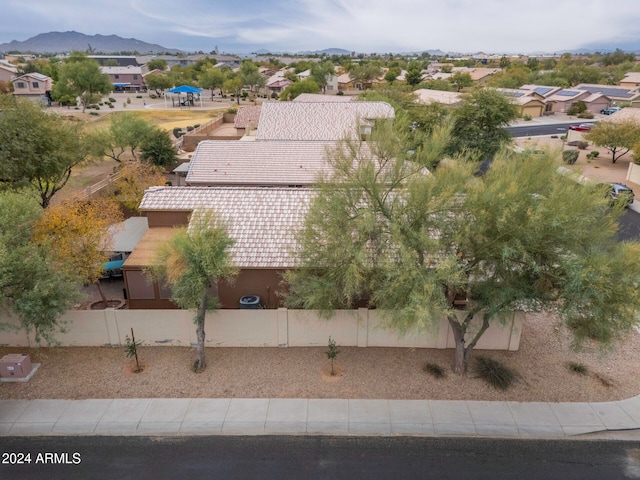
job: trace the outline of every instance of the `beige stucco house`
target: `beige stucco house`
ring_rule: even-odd
[[[45,75],[38,73],[29,73],[17,77],[12,80],[14,91],[13,93],[16,97],[25,98],[38,101],[49,102],[49,94],[53,86],[53,82],[51,78]]]

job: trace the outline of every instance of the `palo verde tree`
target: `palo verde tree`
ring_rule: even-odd
[[[225,226],[220,223],[211,212],[197,212],[191,215],[189,228],[178,229],[169,241],[157,250],[151,274],[160,281],[164,281],[171,287],[172,293],[171,300],[181,308],[195,311],[194,322],[196,326],[197,341],[196,350],[197,354],[193,367],[194,372],[202,372],[206,367],[205,350],[205,312],[219,309],[217,286],[219,281],[231,279],[236,273],[236,268],[232,265],[229,249],[234,243],[229,237]]]
[[[34,225],[41,217],[43,213],[32,190],[12,191],[0,191],[0,306],[15,315],[19,320],[19,327],[28,333],[34,332],[36,342],[46,341],[50,344],[56,344],[55,335],[59,332],[64,332],[65,325],[59,317],[79,299],[79,280],[66,265],[58,262],[51,256],[51,250],[31,241]],[[0,329],[10,328],[10,325],[0,323]]]
[[[221,91],[224,84],[226,78],[225,73],[222,69],[214,67],[210,67],[202,72],[198,77],[198,83],[199,87],[205,89],[209,89],[211,94],[211,99],[213,100],[215,90],[218,89]]]
[[[97,158],[101,158],[106,156],[120,163],[127,157],[132,160],[137,161],[138,150],[147,135],[154,130],[152,125],[148,122],[134,113],[123,112],[118,114],[111,114],[109,127],[105,128],[96,129],[90,133],[92,155]]]
[[[170,77],[164,74],[155,73],[148,75],[145,79],[145,83],[149,89],[153,89],[158,96],[162,96],[165,90],[172,88],[174,86],[173,81]]]
[[[389,325],[401,331],[427,329],[446,318],[455,338],[454,372],[464,373],[475,346],[490,325],[505,321],[517,310],[554,313],[571,328],[577,341],[588,337],[606,342],[629,330],[637,321],[640,305],[640,294],[636,286],[640,280],[640,244],[614,241],[621,209],[610,210],[599,188],[582,185],[558,173],[559,157],[554,152],[541,155],[499,153],[484,176],[478,174],[478,164],[461,157],[445,159],[428,175],[420,159],[441,155],[443,142],[424,142],[423,151],[408,155],[399,134],[385,127],[366,144],[355,140],[344,140],[328,157],[334,173],[320,181],[305,224],[298,237],[300,266],[285,275],[290,288],[286,300],[288,306],[315,309],[328,313],[337,308],[349,308],[365,302],[386,316]],[[467,303],[463,312],[456,307],[459,300]]]
[[[98,62],[79,52],[73,52],[63,63],[59,68],[58,73],[58,79],[53,88],[52,97],[56,99],[68,96],[75,97],[80,97],[82,105],[82,111],[84,112],[87,105],[94,101],[99,100],[100,97],[109,93],[113,88],[108,76],[101,71]]]
[[[46,208],[55,194],[65,186],[71,175],[73,168],[83,163],[88,156],[88,149],[82,129],[76,122],[72,122],[57,115],[43,111],[41,107],[27,100],[14,99],[10,97],[1,97],[0,106],[3,110],[0,116],[0,183],[13,187],[29,186],[38,192],[42,208]]]
[[[640,124],[633,120],[626,120],[621,122],[603,121],[598,123],[588,132],[584,136],[585,140],[593,142],[596,145],[604,147],[611,152],[612,158],[612,163],[614,163],[621,157],[630,151],[636,143],[640,142]]]

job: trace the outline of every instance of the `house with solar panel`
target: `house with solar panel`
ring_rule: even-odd
[[[497,91],[510,99],[512,103],[516,105],[518,109],[518,116],[522,118],[526,116],[535,117],[541,117],[545,113],[547,105],[546,99],[539,93],[534,90],[513,89],[505,88],[497,88],[496,91]]]
[[[640,93],[636,87],[629,88],[629,87],[594,84],[579,84],[572,88],[579,90],[587,91],[593,94],[601,94],[605,96],[615,103],[629,102],[630,103],[640,99]]]
[[[35,72],[19,76],[11,80],[14,90],[13,95],[17,97],[37,101],[39,101],[48,105],[51,100],[50,95],[53,85],[53,80],[48,76]]]
[[[530,91],[542,95],[546,103],[545,112],[550,113],[567,113],[573,104],[579,101],[584,102],[588,112],[597,113],[611,105],[611,99],[603,93],[595,90],[593,91],[576,87],[568,89],[564,89],[560,87],[529,85],[523,85],[520,90]]]

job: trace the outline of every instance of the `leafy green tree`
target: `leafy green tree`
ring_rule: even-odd
[[[266,78],[262,75],[259,72],[257,64],[250,60],[244,60],[241,65],[238,73],[243,86],[249,86],[250,90],[253,94],[257,94],[259,88],[266,86]]]
[[[585,139],[592,142],[596,145],[607,148],[612,155],[612,163],[614,163],[621,157],[630,151],[638,141],[640,143],[640,124],[633,120],[626,120],[618,123],[607,121],[599,122],[588,132],[584,136]]]
[[[176,150],[168,133],[160,128],[153,128],[146,133],[140,145],[141,152],[140,159],[153,165],[160,167],[174,167],[177,163],[177,157]]]
[[[164,93],[164,90],[172,88],[174,85],[173,80],[169,76],[162,74],[150,74],[145,79],[145,83],[148,88],[155,90],[157,95],[161,97]]]
[[[109,93],[113,88],[108,76],[102,73],[99,65],[95,60],[87,58],[85,55],[75,52],[59,67],[58,76],[58,80],[54,85],[52,92],[52,97],[56,100],[61,97],[70,96],[81,98],[83,113],[88,104],[95,100],[97,96],[101,96]]]
[[[557,172],[558,158],[553,155],[514,154],[500,153],[484,175],[477,176],[477,164],[460,159],[444,161],[431,175],[425,175],[420,165],[403,155],[403,140],[385,130],[367,150],[355,140],[345,140],[328,157],[334,173],[321,181],[298,239],[300,264],[284,276],[290,287],[285,301],[290,307],[317,309],[329,315],[334,309],[366,304],[386,316],[388,324],[402,332],[416,327],[419,331],[447,318],[455,339],[454,372],[464,373],[476,344],[489,327],[511,318],[515,310],[554,313],[572,329],[577,343],[589,337],[607,343],[634,328],[639,314],[640,245],[614,241],[622,208],[609,211],[606,199],[597,187],[584,186]],[[464,312],[457,308],[458,301],[466,302]],[[432,155],[442,154],[438,141]],[[433,147],[428,141],[425,150]]]
[[[442,91],[452,91],[452,84],[448,81],[444,79],[433,79],[435,80],[430,80],[426,82],[425,87],[428,89]]]
[[[473,151],[481,158],[489,157],[495,154],[503,145],[511,140],[509,133],[503,128],[518,117],[517,107],[506,97],[493,89],[478,89],[465,96],[460,106],[453,113],[454,124],[451,142],[449,149],[450,154],[466,150]]]
[[[168,65],[166,60],[162,59],[153,59],[147,63],[147,67],[149,71],[156,70],[164,71],[166,70]]]
[[[217,286],[219,281],[232,278],[237,270],[233,267],[228,249],[235,243],[230,239],[224,226],[218,222],[210,212],[201,212],[191,218],[189,231],[185,228],[177,230],[170,240],[158,250],[152,274],[157,278],[165,280],[172,290],[172,301],[182,308],[195,311],[194,323],[196,324],[197,342],[196,350],[197,354],[193,367],[194,371],[201,372],[206,368],[206,363],[204,347],[205,341],[205,332],[204,328],[206,311],[218,310]]]
[[[46,208],[55,194],[65,186],[71,175],[72,169],[84,162],[88,155],[88,148],[80,125],[57,115],[43,111],[41,107],[30,101],[4,97],[0,101],[0,106],[3,110],[0,116],[0,183],[14,187],[28,186],[35,189],[39,195],[42,208]]]
[[[95,130],[90,134],[92,139],[92,153],[95,157],[100,158],[106,156],[120,163],[123,161],[123,154],[128,153],[134,161],[137,160],[137,151],[144,139],[152,130],[151,124],[134,113],[124,112],[116,115],[112,114],[110,117],[110,124],[108,128]]]
[[[215,89],[222,89],[226,77],[223,71],[219,68],[211,67],[200,74],[198,78],[198,84],[200,88],[205,88],[210,89],[211,93],[211,99],[213,99]]]
[[[301,81],[295,82],[291,84],[281,92],[280,96],[280,100],[292,100],[298,96],[302,93],[319,93],[320,89],[319,85],[312,79],[306,79]]]
[[[406,75],[405,73],[405,80],[409,85],[414,86],[420,84],[422,80],[422,69],[421,62],[413,61],[408,64]]]
[[[449,79],[451,84],[455,87],[457,92],[460,92],[463,88],[470,87],[474,84],[471,76],[469,73],[457,72]]]
[[[243,84],[241,78],[237,74],[233,74],[228,76],[223,85],[223,90],[227,92],[233,92],[236,98],[237,104],[241,103],[240,102],[240,93],[242,89]]]
[[[511,64],[510,60],[507,57],[503,55],[501,58],[499,64],[501,66],[499,67],[504,69],[509,67]]]
[[[310,79],[314,81],[319,87],[325,93],[328,80],[334,74],[335,68],[334,63],[328,60],[327,61],[319,62],[313,64],[310,68]]]
[[[27,333],[35,332],[35,340],[39,343],[44,340],[51,344],[56,344],[55,334],[65,330],[65,324],[60,321],[60,315],[73,306],[79,299],[79,281],[66,266],[57,263],[48,255],[51,251],[30,241],[34,223],[41,217],[43,212],[31,191],[1,191],[0,196],[0,305],[17,316],[21,326]],[[0,323],[0,329],[7,329],[8,325]]]

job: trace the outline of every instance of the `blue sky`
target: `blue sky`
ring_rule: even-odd
[[[183,2],[168,0],[2,0],[0,19],[0,43],[25,40],[40,33],[74,30],[86,34],[116,35],[188,51],[212,51],[217,45],[220,52],[247,53],[261,49],[292,52],[338,48],[360,52],[402,52],[435,49],[457,52],[518,53],[551,52],[574,49],[593,43],[621,45],[640,40],[640,11],[638,0],[473,0],[188,0]]]

